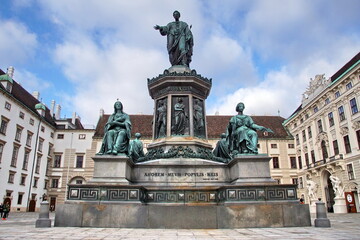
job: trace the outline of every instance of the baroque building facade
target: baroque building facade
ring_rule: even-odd
[[[360,98],[360,52],[328,79],[323,75],[318,75],[311,79],[308,87],[304,93],[301,105],[296,110],[283,124],[295,138],[296,159],[299,166],[298,178],[299,188],[299,196],[303,196],[307,203],[311,204],[314,212],[314,202],[319,198],[325,201],[328,211],[342,213],[359,211],[359,190],[358,190],[360,171],[360,114],[358,109]]]

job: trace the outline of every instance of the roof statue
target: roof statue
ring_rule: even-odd
[[[155,25],[154,28],[155,30],[159,30],[161,35],[167,36],[167,48],[170,62],[172,66],[177,65],[181,65],[189,67],[191,61],[191,57],[193,52],[193,36],[191,30],[191,25],[190,28],[186,22],[179,21],[180,15],[180,11],[174,11],[173,16],[175,20],[174,22],[171,22],[164,26]]]

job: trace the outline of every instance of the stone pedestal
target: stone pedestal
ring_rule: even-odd
[[[334,198],[335,204],[333,205],[334,213],[347,213],[347,210],[346,201],[344,197],[336,197]]]
[[[49,218],[49,203],[46,201],[44,201],[40,203],[40,210],[39,217],[36,221],[35,227],[38,228],[52,227],[51,226],[51,220]]]
[[[311,213],[315,214],[316,212],[316,202],[319,200],[311,199],[310,200],[310,213]]]
[[[331,227],[330,221],[327,217],[327,211],[325,207],[325,203],[320,201],[317,201],[316,204],[316,218],[314,221],[315,227]]]
[[[94,173],[93,178],[88,182],[91,184],[119,184],[128,185],[131,178],[131,169],[134,165],[128,157],[124,155],[117,156],[109,155],[96,155],[93,159],[95,163],[94,166]]]

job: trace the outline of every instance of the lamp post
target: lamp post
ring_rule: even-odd
[[[43,118],[45,115],[46,108],[44,104],[40,103],[39,103],[35,105],[35,108],[37,112],[38,112],[40,117],[37,129],[37,132],[35,144],[33,162],[31,172],[29,187],[28,192],[27,207],[27,211],[31,210],[30,209],[31,192],[33,179],[35,165],[37,153],[38,144],[39,138],[39,134],[40,128]]]

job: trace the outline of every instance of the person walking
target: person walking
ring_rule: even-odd
[[[4,204],[0,203],[0,215],[1,219],[3,215],[3,205]]]
[[[3,207],[3,213],[2,220],[6,220],[10,211],[10,207],[9,203],[6,203]]]

